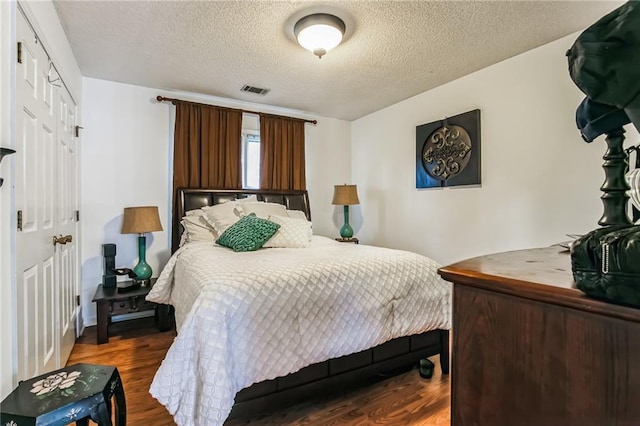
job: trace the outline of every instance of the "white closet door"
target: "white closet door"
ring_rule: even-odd
[[[77,108],[65,87],[60,87],[59,92],[57,134],[57,162],[56,199],[55,204],[57,212],[56,217],[57,221],[56,225],[57,233],[64,238],[64,243],[57,246],[55,263],[57,271],[59,294],[60,320],[60,355],[61,365],[65,364],[72,350],[75,340],[75,324],[76,306],[75,297],[77,293],[78,283],[77,223],[75,217],[77,206],[77,163],[78,159],[75,132]]]
[[[44,50],[20,11],[17,15],[17,40],[20,44],[22,62],[16,64],[16,171],[15,206],[18,213],[18,230],[16,237],[18,380],[23,380],[59,368],[65,364],[75,339],[74,314],[77,283],[77,256],[75,232],[76,184],[77,159],[74,132],[76,108],[66,90],[60,88],[60,82],[50,83],[58,78]],[[54,244],[54,237],[71,235],[71,241],[64,244]]]

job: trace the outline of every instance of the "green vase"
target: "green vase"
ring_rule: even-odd
[[[342,238],[346,239],[354,237],[353,236],[353,230],[349,223],[349,206],[345,204],[344,209],[344,224],[340,230],[340,234]]]
[[[152,268],[146,262],[146,238],[144,234],[140,234],[138,238],[138,244],[139,260],[138,264],[134,267],[133,271],[136,275],[135,280],[140,281],[145,281],[150,279],[152,274]]]

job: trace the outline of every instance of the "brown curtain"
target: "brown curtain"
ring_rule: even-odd
[[[178,244],[178,223],[180,219],[177,215],[176,189],[182,187],[203,188],[238,189],[242,187],[241,161],[241,145],[242,111],[177,101],[174,137],[173,196],[173,219],[174,225],[173,244],[176,248]]]
[[[304,120],[265,114],[260,114],[260,142],[261,150],[260,183],[261,189],[272,189],[287,190],[291,189],[300,190],[306,189],[305,161],[305,135]]]
[[[241,150],[242,111],[185,102],[176,102],[176,114],[174,140],[174,159],[173,182],[174,195],[176,189],[180,187],[203,188],[238,189],[242,187]]]

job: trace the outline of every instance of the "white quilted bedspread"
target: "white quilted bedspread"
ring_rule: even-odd
[[[151,385],[151,394],[167,407],[178,425],[221,426],[230,412],[236,392],[254,383],[292,373],[308,365],[370,348],[394,338],[436,329],[450,329],[451,285],[436,275],[438,265],[430,259],[413,253],[362,245],[339,243],[324,237],[314,236],[309,248],[270,248],[247,253],[237,253],[210,243],[190,243],[178,250],[169,261],[146,299],[174,305],[179,331]]]

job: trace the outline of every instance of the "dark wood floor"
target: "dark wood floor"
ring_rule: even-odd
[[[448,376],[441,376],[437,356],[431,360],[436,363],[436,373],[432,379],[423,380],[415,370],[328,398],[306,402],[259,418],[239,417],[225,423],[226,426],[257,425],[291,426],[297,425],[380,425],[429,426],[450,424],[450,380]],[[88,327],[73,349],[68,365],[83,362],[117,366],[122,378],[126,395],[128,424],[154,425],[158,426],[175,425],[170,414],[148,392],[151,381],[175,336],[175,332],[158,333],[151,318],[115,324],[110,327],[110,340],[108,344],[96,345],[96,327]]]

